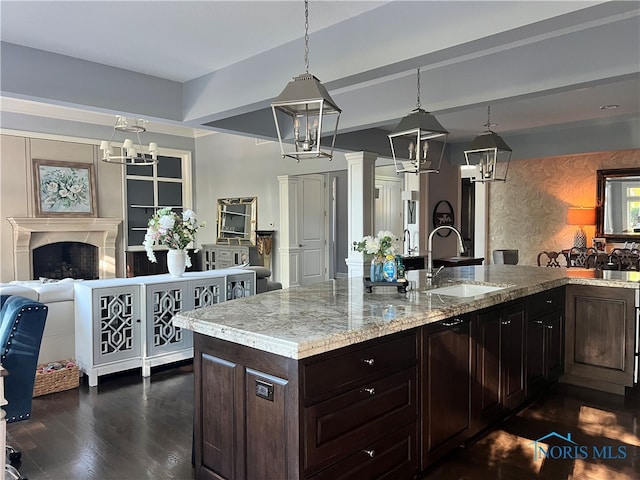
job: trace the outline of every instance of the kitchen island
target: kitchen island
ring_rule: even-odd
[[[276,478],[280,479],[411,478],[456,446],[492,425],[563,373],[564,344],[565,286],[609,289],[606,296],[624,315],[622,326],[624,353],[622,370],[628,383],[629,363],[633,363],[634,311],[640,284],[640,274],[607,271],[601,272],[504,265],[446,268],[428,289],[423,271],[408,271],[409,290],[403,295],[394,287],[381,287],[367,294],[361,278],[336,280],[304,288],[286,289],[177,315],[174,324],[195,331],[196,432],[195,446],[197,478],[224,479]],[[438,287],[462,283],[503,288],[469,297],[450,296],[438,293]],[[573,339],[589,336],[589,332],[576,331]],[[621,293],[619,302],[610,293]],[[571,298],[582,298],[579,290]]]

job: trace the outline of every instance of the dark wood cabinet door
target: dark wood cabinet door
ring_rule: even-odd
[[[495,310],[478,314],[474,321],[473,334],[476,338],[475,343],[475,360],[476,366],[475,379],[472,396],[472,414],[474,422],[474,432],[480,431],[500,416],[501,412],[500,378],[501,372],[500,344],[501,322],[500,312]]]
[[[567,286],[566,312],[565,373],[563,381],[574,384],[602,390],[621,395],[625,394],[625,387],[633,386],[635,331],[636,327],[634,289],[576,285]]]
[[[472,350],[471,324],[469,316],[442,322],[452,326],[440,325],[425,327],[424,333],[423,406],[422,425],[424,436],[423,468],[431,464],[467,438],[471,427],[471,407],[470,403],[472,383]]]
[[[525,310],[523,302],[503,309],[501,321],[501,351],[503,372],[503,379],[502,404],[508,409],[513,409],[520,405],[526,398],[525,381]]]
[[[287,479],[293,476],[288,472],[286,435],[287,429],[287,417],[293,413],[288,411],[287,398],[291,386],[287,380],[247,368],[245,375],[245,445],[246,479],[270,478]]]
[[[545,342],[546,330],[542,318],[528,319],[526,332],[527,342],[527,395],[533,395],[539,392],[544,387],[545,379]]]
[[[545,374],[547,382],[556,382],[564,372],[564,320],[562,312],[557,312],[550,315],[544,319],[545,343]]]
[[[198,478],[208,478],[224,480],[243,479],[244,473],[239,470],[242,464],[239,460],[242,456],[242,451],[237,450],[237,439],[235,433],[239,425],[234,424],[234,419],[242,419],[244,415],[242,411],[238,409],[239,405],[234,393],[241,384],[242,367],[232,362],[211,355],[204,354],[193,360],[199,364],[193,367],[199,372],[196,395],[196,429],[202,429],[196,432],[196,469]]]

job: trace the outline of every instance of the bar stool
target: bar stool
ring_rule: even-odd
[[[519,260],[518,249],[496,249],[498,250],[493,250],[492,255],[494,264],[502,264],[517,265]]]

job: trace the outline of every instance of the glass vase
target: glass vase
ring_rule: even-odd
[[[370,273],[370,278],[371,282],[380,282],[384,281],[383,272],[384,259],[376,257],[371,260]]]

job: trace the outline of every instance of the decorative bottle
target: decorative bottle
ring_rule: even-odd
[[[389,282],[393,282],[397,281],[397,267],[395,257],[392,255],[387,255],[385,261],[383,265],[383,276],[385,281]]]
[[[400,255],[396,255],[397,272],[397,276],[398,280],[406,278],[405,277],[405,267],[403,263],[402,258]]]

